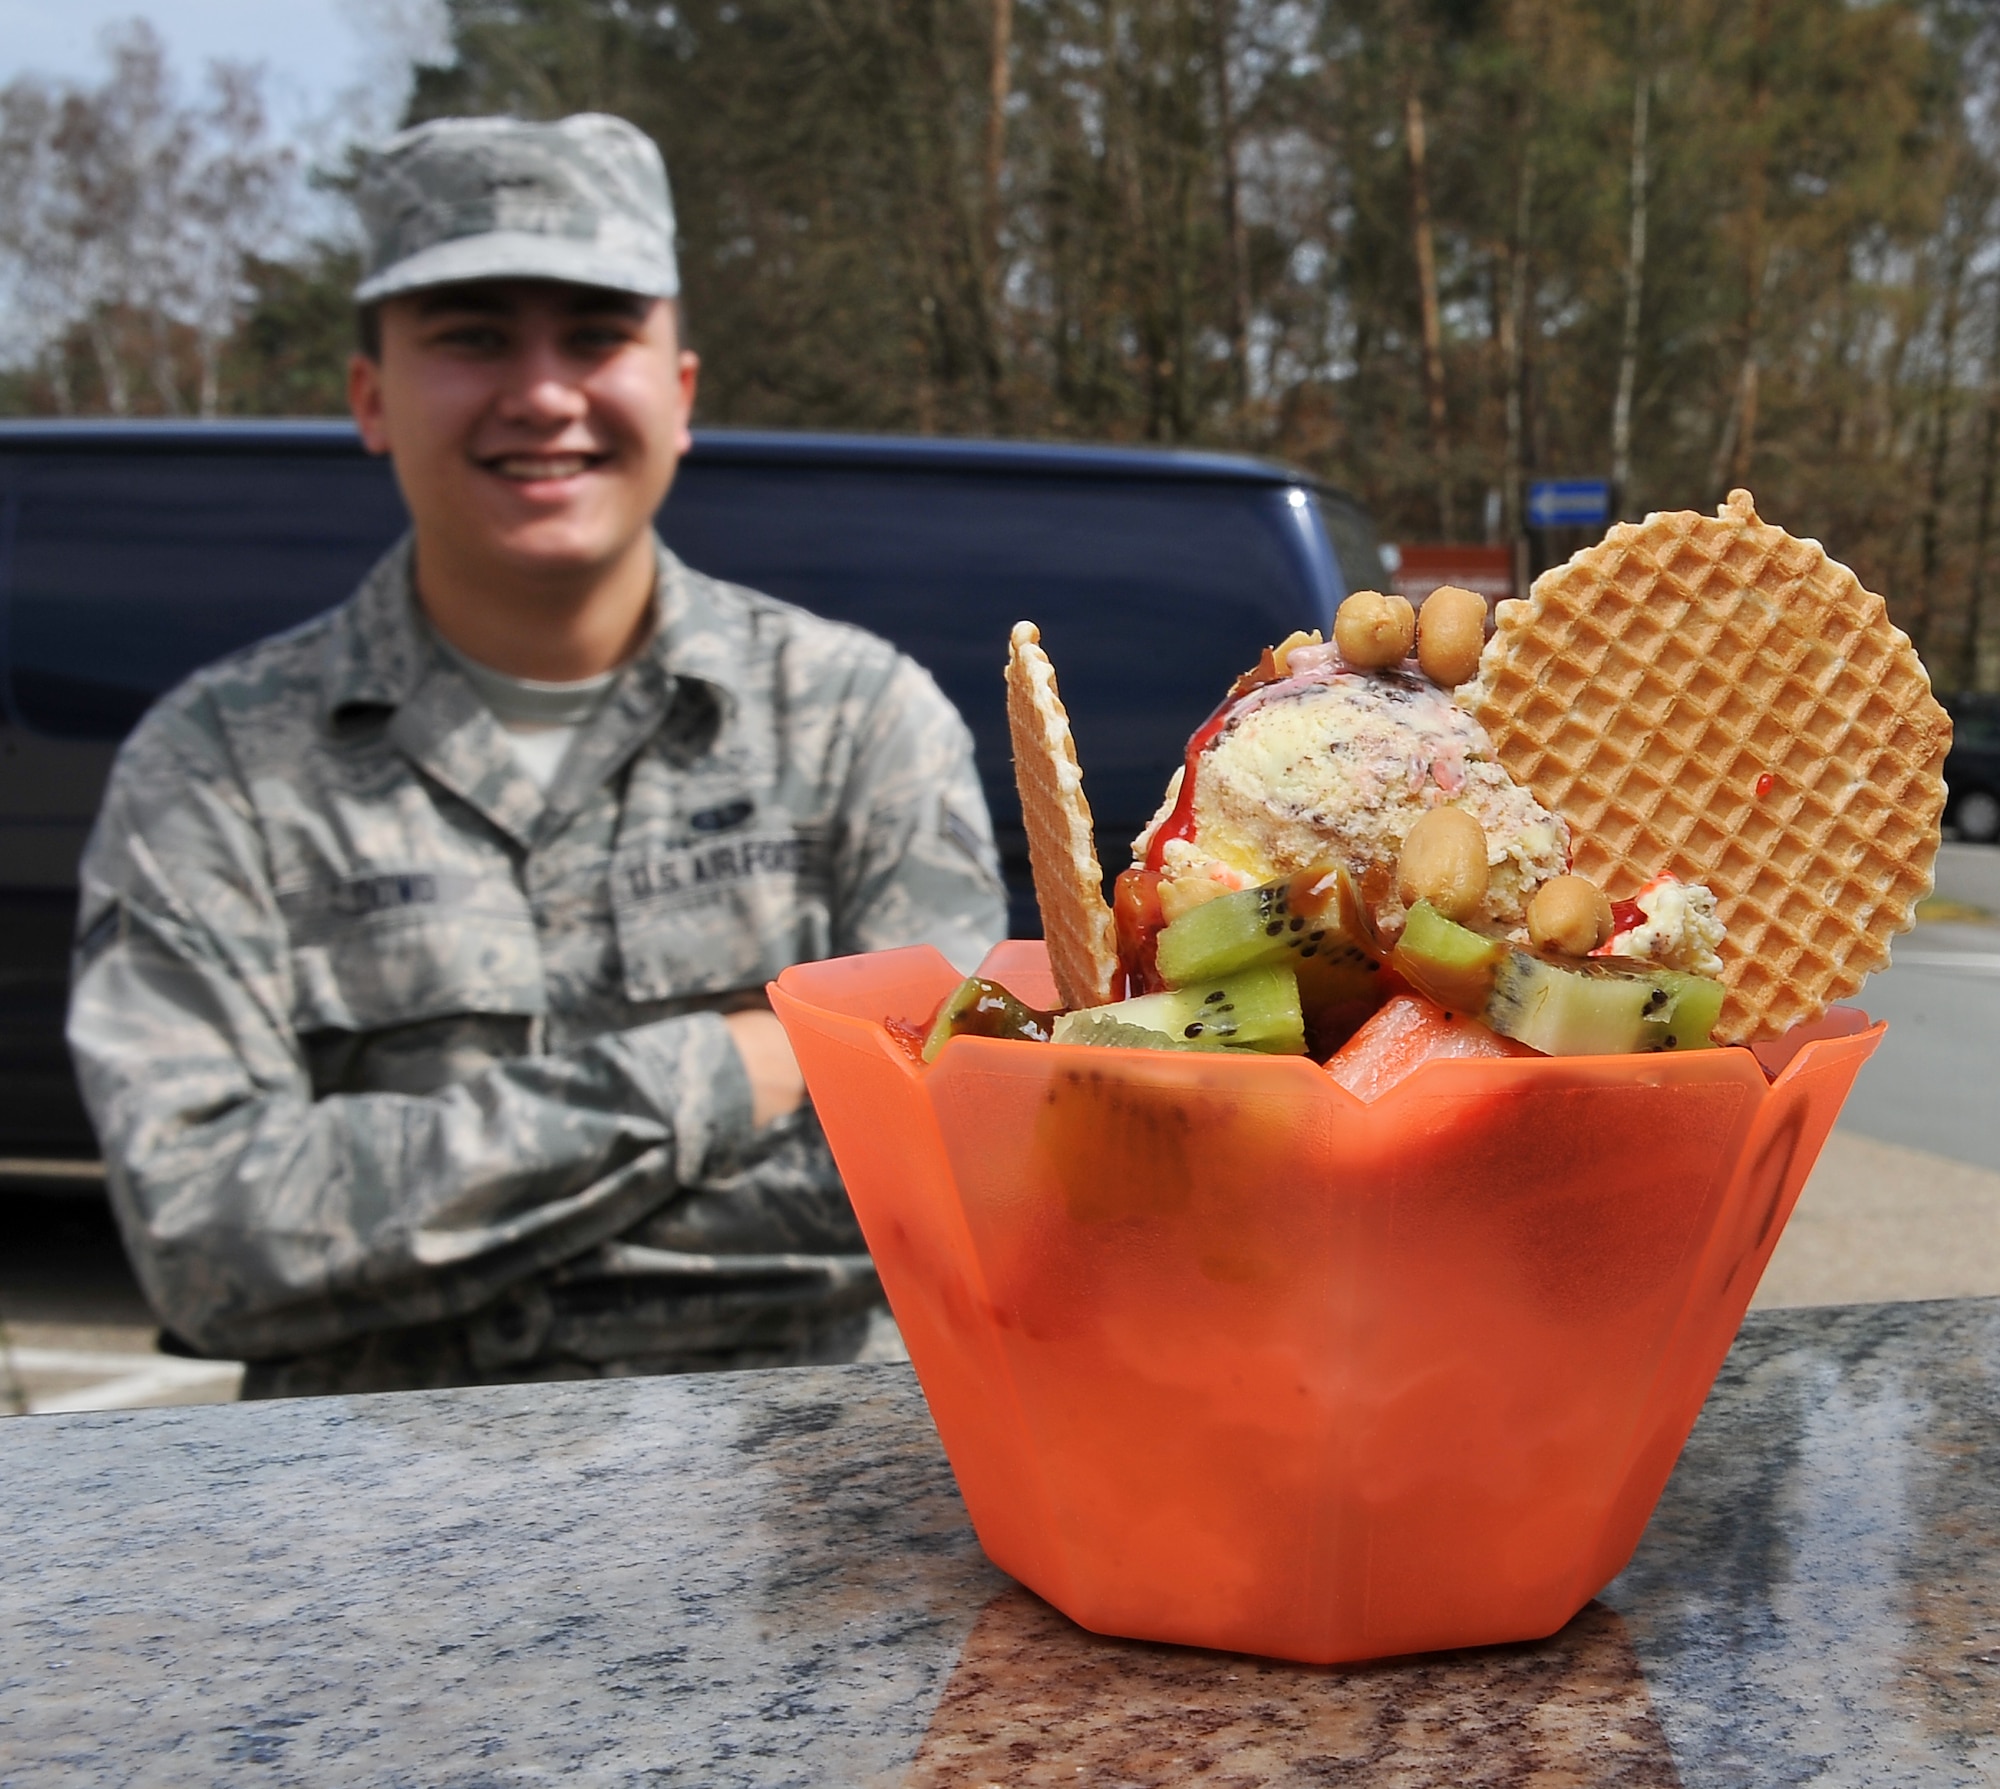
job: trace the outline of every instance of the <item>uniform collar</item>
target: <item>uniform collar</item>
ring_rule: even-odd
[[[331,721],[354,709],[403,707],[440,656],[417,612],[412,579],[414,540],[407,534],[371,569],[331,629],[322,681],[324,717]],[[726,716],[738,707],[753,639],[747,619],[738,608],[716,602],[714,581],[692,572],[657,539],[658,571],[655,602],[661,620],[638,659],[654,661],[664,674],[663,697],[683,678],[711,685]]]
[[[335,616],[327,638],[322,678],[323,720],[336,722],[353,709],[399,708],[413,692],[433,651],[416,614],[412,588],[413,536],[405,535],[368,573],[350,601]]]
[[[332,727],[362,711],[388,711],[390,738],[411,761],[521,843],[531,845],[584,804],[590,793],[663,729],[676,756],[692,759],[708,750],[736,712],[754,639],[749,618],[739,607],[716,600],[720,587],[690,570],[658,543],[657,626],[647,646],[628,666],[545,797],[521,768],[497,723],[462,672],[438,646],[418,613],[412,581],[413,541],[407,536],[372,569],[329,632],[322,682],[324,719]]]
[[[725,588],[709,577],[691,572],[663,543],[658,543],[659,567],[656,601],[659,623],[644,656],[651,655],[672,682],[685,679],[700,682],[713,690],[725,719],[734,714],[741,701],[756,641],[750,616],[740,599],[730,603],[720,599]]]

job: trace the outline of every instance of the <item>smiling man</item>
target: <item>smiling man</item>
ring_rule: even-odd
[[[85,862],[69,1036],[130,1254],[168,1328],[209,1352],[247,1357],[246,1396],[853,1359],[868,1332],[878,1286],[763,984],[792,961],[925,941],[968,965],[1005,929],[998,872],[965,727],[925,673],[878,639],[700,575],[657,541],[652,521],[686,450],[698,365],[680,339],[671,201],[657,150],[622,120],[584,115],[552,124],[447,119],[402,133],[373,160],[358,194],[371,249],[349,395],[365,444],[391,458],[414,526],[340,610],[195,676],[152,711],[122,750]]]

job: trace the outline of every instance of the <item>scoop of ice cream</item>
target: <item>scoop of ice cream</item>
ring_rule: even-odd
[[[1568,828],[1507,776],[1480,725],[1427,680],[1399,671],[1365,674],[1325,668],[1256,688],[1237,702],[1221,732],[1196,761],[1189,837],[1165,839],[1159,854],[1162,906],[1169,920],[1210,894],[1264,882],[1331,860],[1345,861],[1384,934],[1399,934],[1405,912],[1396,890],[1396,864],[1404,840],[1422,813],[1445,804],[1462,808],[1480,823],[1488,843],[1489,879],[1484,907],[1474,918],[1525,937],[1525,905],[1537,886],[1569,867]],[[1160,811],[1133,846],[1142,860],[1178,802],[1178,777]]]

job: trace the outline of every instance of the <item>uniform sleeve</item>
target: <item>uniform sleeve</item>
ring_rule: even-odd
[[[971,735],[956,710],[925,671],[900,654],[884,687],[863,717],[845,790],[835,858],[835,953],[846,954],[924,943],[935,945],[963,973],[969,973],[1007,930],[1007,909],[993,833],[974,761]]]
[[[968,973],[1006,933],[1007,911],[991,826],[974,762],[971,735],[953,706],[923,669],[898,654],[859,713],[835,836],[833,953],[842,954],[928,943]],[[759,1137],[753,1146],[636,1229],[628,1240],[726,1259],[731,1253],[845,1254],[865,1246],[822,1131],[809,1107]]]
[[[472,1310],[503,1288],[629,1229],[751,1138],[751,1087],[724,1023],[712,1014],[674,1018],[596,1039],[576,1050],[504,1061],[436,1095],[358,1094],[315,1099],[291,1012],[288,945],[250,811],[216,743],[187,715],[154,715],[122,752],[86,856],[68,1035],[81,1088],[105,1156],[111,1196],[141,1283],[168,1325],[209,1351],[254,1358],[318,1348],[373,1329],[438,1320]]]

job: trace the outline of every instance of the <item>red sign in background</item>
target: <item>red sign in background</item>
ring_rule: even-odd
[[[1515,596],[1512,547],[1505,545],[1451,544],[1447,545],[1411,545],[1401,547],[1401,563],[1396,575],[1396,590],[1414,605],[1420,604],[1439,585],[1450,584],[1469,589],[1485,597],[1490,605]]]

